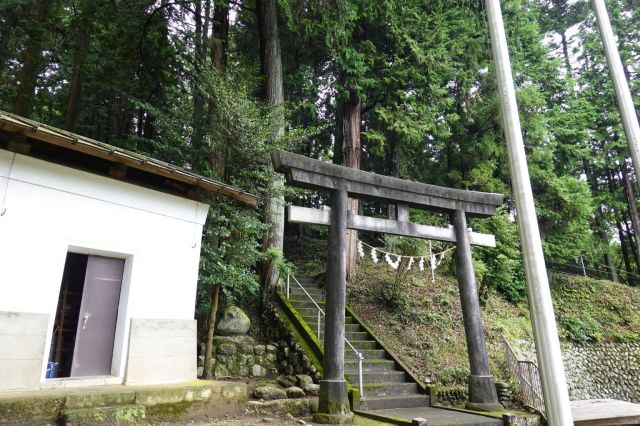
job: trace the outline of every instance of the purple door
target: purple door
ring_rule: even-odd
[[[87,266],[73,356],[71,371],[70,377],[105,375],[110,375],[117,317],[124,266],[124,260],[95,256],[89,256]]]

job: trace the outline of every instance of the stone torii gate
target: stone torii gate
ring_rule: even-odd
[[[330,225],[326,280],[326,306],[323,365],[323,378],[320,382],[319,419],[334,423],[343,423],[351,417],[344,373],[345,302],[346,288],[346,230],[351,229],[384,233],[456,243],[456,266],[470,368],[468,380],[469,398],[468,409],[491,411],[501,408],[497,398],[494,381],[489,369],[488,359],[474,272],[470,244],[495,247],[495,236],[471,232],[467,227],[467,215],[484,217],[493,215],[503,201],[503,195],[454,189],[393,178],[312,159],[276,149],[272,155],[274,170],[285,174],[287,184],[298,187],[331,192],[331,211],[290,206],[288,212],[290,222]],[[374,200],[396,206],[395,217],[389,220],[358,215],[347,211],[347,197]],[[450,213],[454,229],[409,223],[408,207]]]

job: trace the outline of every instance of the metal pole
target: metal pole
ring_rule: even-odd
[[[586,274],[586,270],[583,257],[581,256],[580,255],[580,259],[583,272],[583,276],[584,276],[588,275]]]
[[[640,171],[640,128],[633,101],[623,67],[605,5],[604,0],[592,0],[592,2],[608,65],[610,74],[612,78],[619,110],[632,158],[635,172]]]
[[[287,274],[286,289],[286,296],[288,300],[290,297],[290,274]]]
[[[320,309],[318,309],[317,314],[317,336],[320,341],[321,338],[321,334],[320,336],[321,330],[321,313]]]
[[[550,425],[569,425],[573,424],[559,341],[536,215],[522,135],[508,50],[499,0],[485,0],[493,56],[501,105],[502,119],[507,146],[513,194],[517,210],[518,226],[527,281],[530,310],[545,402],[547,418]]]
[[[359,387],[360,397],[362,398],[364,397],[363,388],[363,369],[362,367],[363,357],[361,353],[357,353],[358,359],[358,365],[359,383]]]

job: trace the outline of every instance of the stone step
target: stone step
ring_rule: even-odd
[[[129,405],[125,405],[98,407],[82,408],[68,409],[64,410],[65,425],[74,426],[82,426],[106,424],[116,425],[133,425],[140,424],[145,421],[145,406],[134,404]]]
[[[403,371],[390,371],[368,372],[364,371],[363,374],[363,383],[378,383],[382,382],[389,383],[403,383],[407,380],[406,375]],[[358,373],[357,369],[353,372],[346,372],[347,379],[349,383],[354,384],[358,383]]]
[[[324,312],[325,308],[325,303],[321,301],[315,300],[315,303],[307,298],[308,299],[289,299],[290,303],[297,309],[304,308],[310,308],[318,310],[317,309],[316,303]]]
[[[357,331],[355,332],[346,330],[345,333],[345,338],[349,340],[349,341],[354,340],[369,340],[370,336],[368,332],[364,331]]]
[[[345,323],[345,332],[363,332],[364,330],[360,325],[352,323]],[[306,322],[309,327],[315,332],[317,329],[317,318],[314,318],[312,322]],[[321,332],[324,332],[325,325],[324,322],[324,317],[321,316],[320,323],[320,328]],[[308,320],[311,321],[311,319]]]
[[[317,309],[313,310],[313,314],[306,314],[297,309],[299,314],[301,315],[304,320],[310,327],[315,325],[317,321]],[[354,318],[350,316],[346,316],[345,319],[345,324],[357,324],[357,323]]]
[[[323,290],[319,289],[314,289],[312,288],[306,289],[306,294],[301,288],[297,287],[298,288],[290,288],[289,298],[308,298],[307,294],[311,296],[315,299],[324,300],[325,294]]]
[[[374,350],[368,349],[370,350],[360,350],[360,352],[363,356],[365,360],[380,359],[386,359],[386,351],[381,349],[372,349]],[[358,359],[356,354],[351,348],[347,347],[345,350],[345,359]]]
[[[350,344],[357,349],[361,350],[376,349],[378,348],[378,343],[373,340],[349,340]]]
[[[365,360],[362,364],[363,372],[374,372],[391,371],[395,371],[395,361],[383,359],[384,360]],[[345,359],[345,374],[358,373],[358,361],[351,359]]]
[[[419,390],[417,384],[412,382],[406,383],[395,383],[391,382],[387,383],[374,383],[364,382],[363,378],[364,385],[363,387],[365,397],[387,396],[411,394],[419,394]]]
[[[397,395],[373,397],[369,397],[361,398],[360,403],[360,407],[357,409],[374,410],[400,408],[406,408],[425,407],[430,405],[430,399],[428,395],[414,394],[408,394],[404,395]]]
[[[301,316],[306,317],[312,317],[313,319],[312,323],[316,324],[315,323],[317,317],[318,309],[314,307],[315,308],[296,308],[296,309]]]

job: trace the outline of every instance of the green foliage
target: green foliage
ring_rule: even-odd
[[[209,214],[203,234],[199,280],[199,285],[202,303],[198,306],[202,312],[207,312],[210,308],[207,304],[209,288],[213,285],[221,285],[223,297],[229,302],[240,301],[249,296],[258,294],[259,284],[254,270],[256,263],[261,257],[261,248],[258,242],[263,232],[263,226],[257,217],[251,212],[227,202],[220,198],[214,202]]]
[[[593,341],[597,342],[601,340],[603,336],[598,321],[592,318],[585,318],[583,319],[575,317],[571,315],[568,315],[561,318],[558,323],[562,331],[562,337],[578,342],[586,342]]]
[[[482,275],[477,274],[477,280],[479,284],[480,297],[485,298],[489,291],[493,289],[510,301],[515,303],[523,301],[526,297],[526,285],[524,277],[524,268],[522,263],[518,237],[517,225],[505,210],[500,209],[496,215],[490,218],[473,222],[473,229],[479,232],[494,234],[496,238],[496,248],[477,248],[473,249],[474,259],[474,266],[485,271]]]

